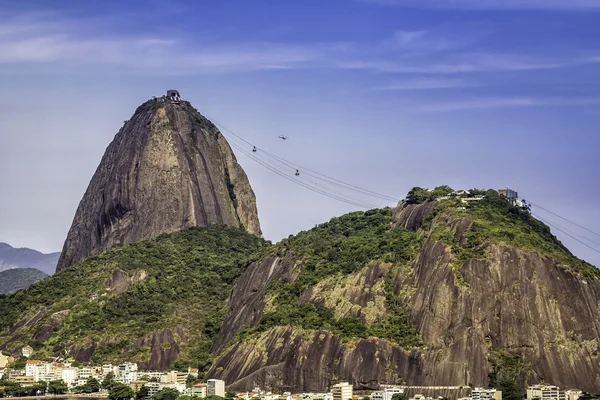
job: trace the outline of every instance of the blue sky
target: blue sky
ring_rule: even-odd
[[[456,188],[512,186],[523,197],[596,231],[600,231],[599,143],[600,85],[600,0],[477,0],[127,1],[0,1],[0,241],[51,251],[60,250],[78,203],[109,141],[139,104],[174,87],[202,113],[270,152],[331,176],[400,199],[412,187],[448,184]],[[276,176],[238,151],[238,156],[257,194],[260,217],[265,237],[275,241],[357,207],[323,197]],[[580,257],[600,266],[600,254],[558,232],[558,236]],[[394,203],[369,199],[370,204],[382,206]],[[281,133],[291,137],[286,142],[276,139]],[[600,237],[587,233],[589,239],[600,243]]]

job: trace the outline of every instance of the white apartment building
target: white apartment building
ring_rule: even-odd
[[[29,376],[33,377],[34,383],[39,381],[44,379],[43,378],[46,374],[46,363],[36,360],[27,360],[25,368],[25,376]]]
[[[495,389],[491,389],[477,388],[477,387],[472,389],[471,396],[471,400],[502,400],[502,392]]]
[[[333,400],[351,400],[353,395],[353,389],[352,385],[347,382],[343,382],[337,384],[332,387]]]
[[[78,378],[79,368],[75,367],[66,367],[62,369],[62,379],[68,386],[70,388],[77,386],[78,382]]]
[[[403,389],[399,387],[395,387],[391,386],[393,387],[384,387],[382,391],[373,392],[371,395],[371,399],[374,400],[392,400],[393,395],[396,394],[400,394],[404,393],[404,389]]]
[[[565,392],[566,398],[566,400],[578,400],[582,395],[583,394],[581,390],[568,390]]]
[[[225,397],[225,382],[222,380],[214,379],[210,379],[208,380],[207,381],[207,396],[215,395],[218,396]]]
[[[138,368],[136,363],[128,363],[119,364],[117,373],[115,374],[116,380],[123,383],[128,385],[132,383],[133,381],[137,380],[137,372]]]
[[[84,366],[84,367],[79,368],[79,379],[87,380],[89,378],[93,376],[93,372],[94,372],[93,368],[88,366]]]
[[[566,395],[564,391],[560,391],[559,387],[551,385],[536,385],[528,387],[527,392],[527,399],[530,400],[534,399],[545,400],[566,400]]]

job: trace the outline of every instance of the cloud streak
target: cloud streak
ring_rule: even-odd
[[[148,33],[135,35],[116,32],[112,36],[90,32],[85,20],[75,20],[52,14],[25,14],[6,17],[0,28],[0,66],[57,64],[61,65],[113,67],[121,70],[173,75],[188,75],[281,69],[305,69],[309,68],[357,70],[393,74],[416,74],[443,75],[555,69],[600,62],[600,58],[594,54],[578,58],[566,56],[550,58],[538,56],[487,52],[467,52],[466,48],[481,39],[481,35],[425,30],[397,30],[389,37],[379,41],[319,42],[295,43],[202,40],[183,37],[168,37]],[[447,81],[412,83],[416,89],[461,87],[457,82],[451,83]],[[406,86],[400,85],[394,90],[411,90]]]
[[[376,4],[417,8],[444,9],[475,10],[525,10],[558,11],[600,11],[600,3],[596,0],[362,0],[360,1]]]
[[[450,79],[428,78],[420,78],[416,79],[413,79],[393,82],[387,85],[381,86],[376,89],[386,91],[402,91],[425,90],[448,89],[461,88],[476,87],[483,86],[479,83],[470,81],[463,79]]]
[[[443,112],[473,110],[497,109],[508,108],[538,107],[551,106],[575,106],[596,105],[600,104],[600,98],[544,98],[522,97],[512,97],[510,98],[478,98],[425,105],[416,109],[417,112]]]

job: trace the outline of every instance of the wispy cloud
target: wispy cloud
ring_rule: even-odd
[[[336,45],[323,44],[307,46],[257,42],[189,44],[180,38],[160,37],[149,35],[128,36],[124,35],[112,36],[91,35],[81,30],[81,26],[75,21],[34,14],[35,15],[9,17],[0,28],[0,64],[53,63],[107,64],[132,68],[166,70],[185,72],[215,72],[241,69],[250,70],[295,67],[322,57]]]
[[[467,51],[485,35],[480,32],[467,34],[459,30],[397,30],[388,37],[378,41],[318,42],[294,43],[247,41],[223,41],[189,37],[147,33],[133,34],[110,30],[99,33],[92,31],[94,24],[85,20],[69,18],[54,14],[24,14],[20,15],[3,15],[3,23],[0,27],[0,66],[35,64],[60,64],[111,67],[123,70],[165,74],[196,74],[279,69],[320,68],[329,69],[348,69],[391,74],[424,74],[439,75],[555,69],[600,62],[600,58],[595,54],[579,57],[567,55],[550,58],[541,56]],[[437,83],[429,82],[414,83],[414,89],[424,89]],[[457,81],[450,83],[446,80],[445,87],[459,87]],[[400,87],[395,90],[408,90]]]
[[[515,108],[553,106],[576,106],[595,105],[600,104],[600,98],[545,98],[523,97],[513,97],[509,98],[477,98],[465,100],[460,100],[437,103],[422,106],[416,109],[417,112],[441,112],[484,109]]]
[[[479,10],[551,10],[574,11],[600,11],[600,2],[596,0],[362,0],[360,1],[378,4],[419,8],[450,9]]]
[[[390,91],[399,91],[422,90],[449,89],[458,88],[476,87],[481,86],[481,83],[467,80],[465,79],[452,79],[430,78],[419,78],[417,79],[409,79],[401,81],[396,81],[386,85],[378,87],[377,90]]]

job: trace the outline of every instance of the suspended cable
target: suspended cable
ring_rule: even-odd
[[[593,247],[580,240],[566,232],[547,220],[538,216],[532,214],[534,217],[544,222],[554,228],[585,246],[594,251],[600,254],[600,251]]]
[[[575,231],[574,230],[561,225],[554,221],[548,220],[544,218],[540,217],[538,218],[542,220],[545,222],[547,221],[552,223],[557,226],[556,227],[564,230],[570,233],[586,240],[590,243],[597,246],[600,246],[600,243],[596,242],[595,241],[580,233]]]
[[[295,178],[291,178],[286,174],[276,169],[276,167],[261,159],[257,156],[244,149],[235,140],[230,140],[231,145],[241,152],[262,165],[269,168],[272,172],[278,171],[280,176],[284,176],[293,182],[302,184],[302,186],[306,187],[308,186],[322,194],[328,193],[330,195],[335,197],[339,200],[343,199],[361,207],[362,208],[377,208],[377,206],[360,199],[353,198],[342,193],[336,192],[328,188],[314,188],[309,185],[317,185],[316,183],[308,181],[303,183],[303,174],[296,172],[299,177]]]
[[[320,173],[280,157],[265,150],[248,141],[225,126],[214,119],[210,118],[211,121],[222,129],[240,140],[249,146],[254,150],[257,150],[276,160],[290,168],[295,169],[300,169],[306,174],[315,178],[352,190],[361,192],[365,194],[385,200],[390,201],[399,202],[397,198],[385,195],[366,189],[357,186]]]
[[[591,233],[599,237],[600,237],[600,234],[589,229],[565,218],[549,210],[548,210],[541,206],[529,201],[526,201],[530,204],[553,215],[566,221],[574,225]]]
[[[350,199],[338,196],[313,187],[303,182],[294,179],[283,173],[267,163],[253,156],[252,154],[241,147],[236,143],[232,143],[232,146],[256,162],[280,176],[290,181],[306,188],[317,193],[324,195],[328,197],[342,202],[362,208],[366,209],[370,208],[370,206],[360,202]]]

